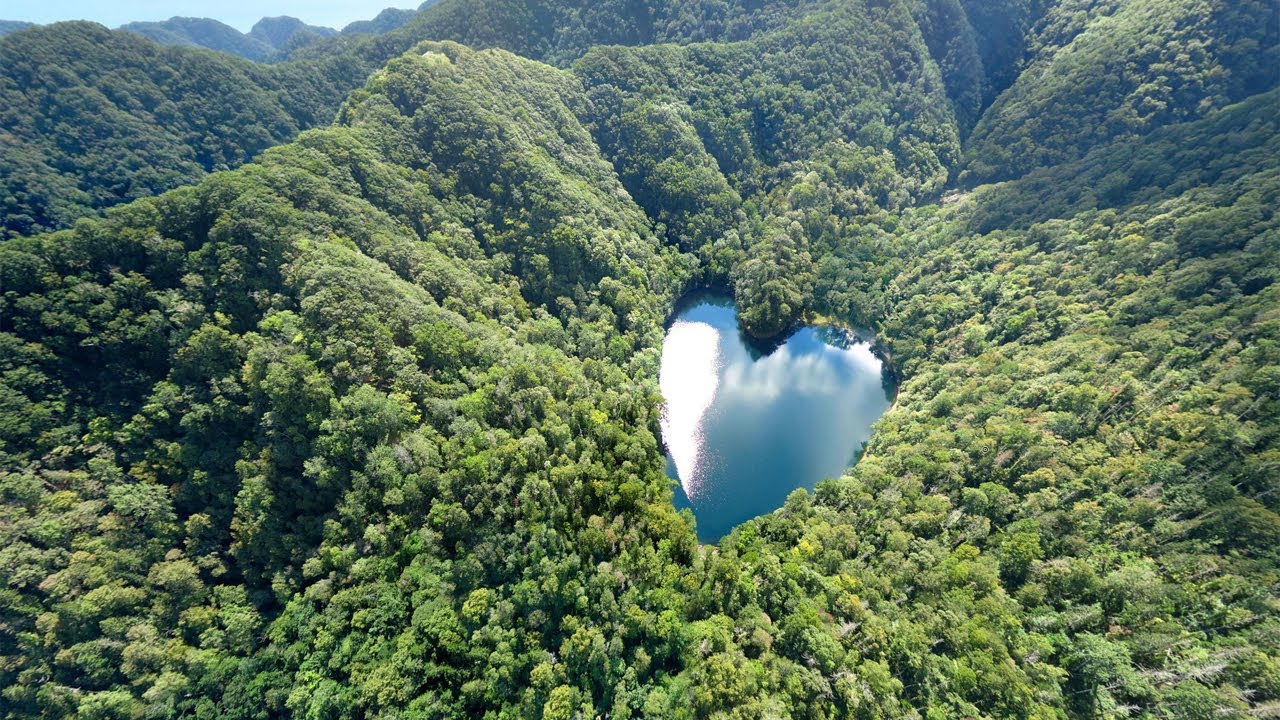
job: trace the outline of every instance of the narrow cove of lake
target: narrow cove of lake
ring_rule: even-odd
[[[804,327],[773,348],[763,349],[742,334],[731,298],[711,293],[697,293],[686,298],[667,330],[661,361],[660,384],[665,403],[661,427],[668,454],[667,473],[677,482],[676,507],[690,507],[697,519],[697,534],[701,542],[714,542],[745,520],[776,510],[797,487],[811,489],[822,479],[838,476],[854,463],[874,424],[890,407],[895,390],[886,369],[869,344],[843,330],[826,327]]]

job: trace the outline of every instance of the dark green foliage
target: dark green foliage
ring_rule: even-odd
[[[306,132],[244,166],[50,233],[0,243],[0,717],[845,718],[1264,718],[1280,704],[1280,554],[1280,294],[1276,91],[1259,86],[1271,50],[1246,39],[1269,30],[1205,17],[1198,3],[1002,3],[1008,36],[975,22],[977,4],[897,2],[600,4],[497,2],[480,6],[444,0],[433,26],[477,33],[491,20],[538,21],[522,48],[567,63],[597,32],[687,43],[590,49],[568,72],[502,51],[425,42],[377,72],[339,108],[335,126]],[[769,336],[813,315],[871,328],[903,382],[856,466],[708,546],[697,545],[690,515],[674,511],[658,436],[658,364],[663,320],[683,289],[707,282],[733,287],[747,329]],[[1074,134],[1075,118],[1025,166],[990,149],[1019,101],[1057,110],[1082,102],[1074,85],[1024,74],[979,123],[968,167],[984,161],[1019,179],[942,196],[960,160],[961,111],[1026,56],[1032,73],[1137,51],[1072,55],[1102,37],[1130,38],[1133,17],[1167,18],[1172,48],[1210,48],[1159,78],[1203,76],[1208,99],[1112,137]],[[1089,112],[1114,112],[1116,87],[1155,72],[1138,57],[1099,85]],[[966,51],[960,7],[968,15],[984,74],[964,74]],[[323,42],[270,72],[316,72]],[[252,78],[268,71],[203,53],[199,57]],[[351,58],[404,38],[354,40]],[[48,30],[119,42],[90,25]],[[136,40],[138,52],[164,58],[192,57]],[[359,68],[322,67],[337,88]],[[64,77],[62,91],[94,98],[86,83]],[[653,26],[607,26],[635,11]]]
[[[957,122],[963,132],[967,132],[977,120],[986,103],[988,80],[979,42],[979,37],[970,23],[970,19],[960,0],[920,0],[912,11],[923,37],[942,74]]]
[[[671,507],[656,440],[654,361],[660,322],[681,275],[569,109],[585,101],[572,76],[508,56],[440,44],[392,64],[343,110],[344,126],[310,134],[234,174],[224,174],[55,236],[7,242],[0,266],[17,273],[33,262],[48,272],[6,279],[2,333],[16,363],[5,368],[6,399],[69,411],[55,429],[48,414],[29,413],[25,426],[4,428],[6,480],[42,525],[5,524],[12,562],[66,564],[69,554],[41,555],[51,536],[76,537],[75,521],[97,524],[105,534],[76,540],[67,552],[124,554],[103,577],[39,589],[20,581],[6,601],[4,686],[10,713],[52,712],[67,701],[84,713],[101,704],[133,711],[161,700],[173,712],[190,712],[219,695],[220,714],[396,708],[411,700],[464,713],[492,702],[543,703],[514,693],[539,661],[581,635],[573,626],[591,589],[570,582],[554,603],[519,586],[531,556],[548,563],[545,577],[613,582],[595,563],[621,544],[647,561],[688,561],[692,531]],[[309,688],[271,671],[273,650],[234,669],[267,643],[265,619],[280,616],[270,633],[285,645],[313,643],[314,631],[376,597],[380,613],[424,609],[405,635],[438,644],[427,662],[408,644],[414,673],[379,671],[382,639],[400,622],[350,640],[336,661],[369,689],[356,694]],[[493,666],[511,676],[491,689],[457,695],[462,680],[483,678],[467,632],[491,622],[490,609],[512,619],[537,609],[534,621],[507,628],[523,638],[520,664]],[[589,694],[611,693],[619,678],[611,660],[586,679]],[[76,518],[53,520],[55,492],[80,498]],[[34,602],[60,609],[38,628],[35,615],[13,616]],[[18,680],[51,672],[42,692]],[[112,630],[90,631],[84,623],[111,616]],[[620,524],[620,512],[652,517],[634,526]],[[54,657],[63,645],[79,647],[74,661]],[[583,667],[596,667],[588,634]],[[364,580],[390,581],[371,596]],[[323,662],[330,650],[316,645],[311,662]],[[476,118],[488,118],[490,133],[475,133]],[[618,599],[647,604],[635,588]],[[16,581],[28,573],[11,564],[5,574]],[[384,560],[359,555],[396,549]],[[522,266],[541,257],[541,274]],[[420,580],[392,583],[404,571]],[[456,615],[446,598],[464,599]],[[137,695],[111,688],[132,683]]]
[[[1056,218],[1068,218],[1083,211],[1157,201],[1204,186],[1233,182],[1271,167],[1280,151],[1280,119],[1275,111],[1280,102],[1280,90],[1273,90],[1207,115],[1205,119],[1163,128],[1142,139],[1125,139],[1097,147],[1077,161],[1035,171],[1016,182],[984,188],[985,200],[976,210],[974,224],[984,232],[1000,227],[1024,227],[1033,222]],[[1229,240],[1231,233],[1215,234],[1210,242]]]
[[[764,105],[751,111],[753,150],[743,147],[741,107],[707,107],[708,99],[689,104],[702,116],[731,111],[698,131],[727,173],[764,171],[743,166],[757,150],[771,166],[781,161],[773,146],[796,129],[782,123],[784,117],[816,112],[809,125],[857,138],[860,145],[892,146],[905,176],[933,181],[954,148],[945,147],[976,120],[986,82],[966,10],[952,0],[913,2],[908,16],[899,1],[871,4],[798,0],[780,3],[673,1],[660,3],[446,0],[425,6],[411,20],[372,38],[349,34],[325,40],[292,18],[266,18],[242,41],[258,49],[238,49],[208,36],[213,30],[235,31],[185,18],[130,28],[169,43],[209,46],[258,58],[283,52],[294,60],[265,69],[177,49],[165,51],[85,25],[60,25],[0,46],[2,97],[10,115],[3,120],[9,139],[0,149],[5,181],[0,206],[6,236],[60,228],[108,206],[191,182],[207,171],[238,166],[262,149],[292,137],[297,130],[328,123],[341,98],[377,68],[423,39],[451,39],[476,47],[496,47],[565,66],[596,45],[762,40],[710,62],[765,82],[746,101]],[[934,100],[934,60],[941,72],[959,126]],[[720,71],[711,90],[741,92],[738,78]],[[885,108],[883,99],[865,95],[886,81],[899,100]],[[169,76],[191,77],[178,99],[163,81]],[[769,53],[767,67],[744,65],[743,53]],[[894,134],[901,124],[914,134],[906,148]],[[79,131],[71,142],[54,139],[68,127]],[[802,42],[817,46],[808,58],[799,56]],[[813,145],[814,128],[806,128],[801,143]],[[22,73],[22,67],[47,68],[58,72]],[[834,100],[845,108],[821,108]],[[909,77],[890,77],[897,67]]]
[[[0,42],[0,126],[7,136],[0,148],[0,223],[4,237],[61,228],[106,207],[189,183],[209,171],[236,167],[267,147],[289,139],[299,130],[329,123],[345,94],[362,85],[369,74],[422,40],[451,39],[476,47],[500,47],[533,58],[567,64],[595,44],[740,37],[778,25],[791,16],[793,3],[757,7],[753,2],[713,8],[688,0],[652,9],[641,3],[486,2],[448,0],[424,4],[413,20],[376,37],[349,34],[323,41],[291,18],[268,19],[255,37],[295,58],[267,69],[180,48],[163,50],[126,35],[84,23],[58,24]],[[73,130],[71,140],[58,137]]]
[[[567,65],[595,45],[636,45],[663,42],[736,41],[782,26],[795,18],[803,7],[819,4],[820,0],[786,0],[764,3],[753,0],[727,0],[719,3],[702,0],[665,0],[654,3],[626,0],[441,0],[423,8],[421,13],[406,25],[368,42],[356,53],[379,63],[425,39],[451,39],[479,48],[497,47],[557,65]]]
[[[1251,703],[1266,707],[1276,698],[1259,690],[1265,672],[1239,664],[1273,633],[1277,507],[1271,481],[1258,474],[1259,464],[1276,452],[1276,397],[1267,384],[1279,357],[1275,322],[1280,226],[1266,208],[1280,193],[1274,155],[1264,150],[1276,133],[1254,123],[1255,134],[1234,139],[1258,155],[1235,155],[1235,172],[1198,185],[1194,163],[1178,173],[1153,177],[1135,194],[1148,199],[1122,208],[1074,209],[1068,219],[1023,220],[1014,230],[996,223],[1004,202],[1035,186],[1027,181],[975,194],[917,222],[916,240],[930,250],[890,287],[885,342],[910,379],[899,398],[900,418],[890,413],[852,477],[916,477],[894,494],[941,493],[966,512],[948,520],[931,542],[973,542],[995,555],[1001,579],[1026,616],[1021,625],[1047,643],[1040,658],[1065,671],[1065,709],[1074,716],[1093,717],[1137,704],[1143,717],[1240,716]],[[1165,158],[1173,130],[1188,150],[1221,141],[1210,132],[1229,126],[1224,117],[1157,134],[1150,145],[1110,155],[1117,165],[1133,156]],[[1189,232],[1199,238],[1206,223],[1227,241],[1209,248],[1178,240]],[[1079,177],[1069,164],[1043,186],[1071,192],[1065,179]],[[1019,501],[1000,500],[1011,489]]]
[[[597,133],[632,195],[665,225],[671,242],[702,257],[706,283],[734,286],[744,327],[755,336],[772,337],[792,327],[812,309],[813,255],[856,244],[860,216],[881,208],[896,208],[939,191],[958,155],[957,131],[944,88],[913,18],[902,3],[833,2],[813,9],[800,21],[737,43],[596,48],[575,64],[595,104]],[[737,196],[750,199],[747,212],[736,211]]]
[[[342,78],[319,79],[290,66],[270,68],[210,52],[160,46],[129,33],[112,32],[91,23],[60,23],[9,36],[0,42],[0,123],[6,139],[0,151],[0,191],[5,236],[63,227],[103,206],[152,194],[194,180],[209,171],[236,166],[307,127],[330,119],[333,99],[344,91]]]
[[[1094,4],[1095,0],[997,0],[960,0],[974,34],[985,78],[982,106],[989,105],[1002,91],[1010,86],[1019,75],[1030,44],[1032,31],[1041,21],[1047,10],[1056,7],[1065,8],[1080,4]],[[944,6],[950,3],[936,3]],[[1074,14],[1067,11],[1064,15]]]
[[[1263,1],[1220,2],[1215,0],[1131,0],[1105,16],[1088,23],[1061,46],[1040,54],[1015,84],[995,102],[974,131],[969,143],[964,179],[968,184],[1019,177],[1032,169],[1078,158],[1090,149],[1109,140],[1147,133],[1164,125],[1201,117],[1212,111],[1274,87],[1280,79],[1280,10],[1275,3]]]

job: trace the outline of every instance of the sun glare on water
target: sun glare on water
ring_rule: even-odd
[[[669,330],[664,345],[660,386],[666,405],[661,422],[662,433],[685,493],[690,499],[697,495],[704,450],[703,421],[716,396],[719,383],[720,357],[720,340],[718,331],[707,323],[678,321]]]

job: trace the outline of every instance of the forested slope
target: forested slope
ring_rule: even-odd
[[[587,611],[586,584],[607,581],[590,557],[613,555],[620,543],[652,560],[691,557],[694,535],[671,507],[656,437],[655,363],[662,309],[682,283],[679,263],[660,248],[570,109],[585,99],[570,75],[504,54],[477,55],[458,46],[437,46],[393,64],[344,110],[344,126],[311,133],[242,170],[128,208],[64,234],[4,244],[6,375],[5,465],[30,470],[6,475],[5,569],[4,684],[8,716],[91,712],[213,712],[224,717],[411,707],[461,713],[492,702],[541,707],[537,694],[521,698],[528,673],[574,631],[568,616]],[[329,665],[325,650],[298,655],[335,613],[373,599],[380,613],[458,593],[471,600],[466,622],[441,603],[415,623],[351,636],[329,672],[294,686],[298,663]],[[466,623],[486,623],[490,606],[508,614],[520,602],[522,663],[494,667],[512,678],[491,691],[463,685],[486,672],[463,643]],[[378,670],[386,632],[403,634],[411,675]],[[80,324],[59,322],[47,308],[78,304],[77,295],[99,309]],[[373,679],[370,694],[349,696],[338,683]],[[279,648],[266,650],[268,621],[279,614]],[[26,582],[57,567],[63,581]],[[564,586],[529,594],[519,582]],[[371,596],[364,581],[390,582]]]
[[[240,50],[256,58],[282,48],[291,51],[286,61],[266,67],[206,55],[189,47],[159,48],[133,36],[82,23],[47,25],[0,41],[0,97],[6,110],[0,118],[0,164],[5,184],[0,190],[0,220],[7,236],[61,228],[113,205],[191,182],[206,172],[238,166],[266,147],[288,140],[299,130],[328,124],[342,99],[385,63],[422,40],[455,40],[474,47],[497,47],[557,65],[569,65],[593,46],[738,41],[812,22],[815,13],[873,14],[901,11],[908,3],[872,4],[791,0],[780,3],[708,3],[697,0],[673,0],[656,4],[579,2],[560,0],[447,0],[427,5],[407,23],[368,26],[389,31],[373,36],[351,33],[294,47],[286,37],[298,29],[295,21],[274,36],[265,26],[243,39],[262,51]],[[974,72],[974,42],[962,9],[952,1],[919,0],[909,4],[939,64],[963,131],[975,121],[985,80]],[[205,26],[181,19],[140,29],[149,33],[184,33],[165,42],[208,45]],[[895,27],[892,36],[914,46],[916,30]],[[926,56],[905,59],[909,69],[932,61]],[[775,75],[788,72],[780,61],[770,70]],[[809,74],[810,85],[831,80]]]
[[[447,0],[428,6],[405,24],[373,37],[350,34],[294,50],[292,60],[266,69],[180,50],[162,50],[82,24],[40,28],[0,42],[6,141],[0,149],[6,185],[0,201],[8,235],[59,228],[110,205],[170,188],[217,168],[234,167],[264,148],[290,138],[298,130],[328,123],[341,98],[389,59],[425,39],[451,39],[476,47],[498,47],[554,64],[567,65],[594,46],[739,41],[776,32],[799,34],[820,15],[895,13],[905,5],[801,0],[765,5],[675,0],[654,5],[583,3],[543,0]],[[918,0],[908,3],[916,29],[890,35],[911,48],[917,31],[928,49],[923,58],[899,58],[908,69],[922,61],[937,67],[950,100],[951,117],[928,122],[952,125],[956,135],[966,136],[982,111],[1025,65],[1027,79],[1004,94],[975,130],[965,170],[966,183],[1014,177],[1038,165],[1072,159],[1100,141],[1195,116],[1260,91],[1275,81],[1276,10],[1263,1],[1227,7],[1205,0],[1168,3],[1073,1],[1053,3],[964,4],[954,0]],[[190,77],[179,99],[157,87],[158,78]],[[1130,68],[1103,67],[1097,63],[1116,53],[1130,59]],[[269,49],[280,47],[263,30],[254,41]],[[1201,55],[1168,55],[1180,47],[1196,47]],[[31,66],[60,69],[58,73],[31,75]],[[832,80],[809,76],[810,87]],[[792,72],[777,62],[773,74]],[[73,137],[54,141],[56,131]],[[820,43],[824,58],[833,51]]]
[[[350,23],[341,30],[345,34],[363,33],[368,34],[379,34],[388,32],[402,26],[411,20],[416,14],[416,10],[395,8],[386,8],[373,18],[369,20],[357,21]],[[425,7],[432,3],[428,2],[421,7]]]
[[[453,0],[425,6],[415,19],[381,36],[347,35],[295,52],[295,58],[266,67],[185,47],[160,47],[129,33],[113,32],[89,23],[61,23],[14,34],[0,41],[0,138],[0,221],[7,236],[61,228],[107,207],[191,182],[207,172],[237,166],[264,149],[292,138],[299,130],[328,124],[343,98],[382,65],[424,39],[451,39],[479,47],[502,47],[530,57],[568,62],[596,43],[647,42],[656,37],[651,22],[638,6],[548,2],[528,3]],[[725,32],[746,33],[784,11],[723,10],[710,19],[690,14],[696,2],[675,5],[663,17],[665,36],[716,37]]]
[[[220,53],[181,47],[165,47],[130,33],[109,31],[93,23],[76,22],[37,27],[0,39],[0,212],[6,236],[60,228],[99,209],[192,182],[210,171],[238,166],[265,149],[292,138],[300,129],[331,122],[334,104],[349,91],[353,79],[338,72],[339,66],[263,66]]]
[[[1169,123],[1192,119],[1275,86],[1280,72],[1280,9],[1272,2],[1218,2],[1211,0],[1134,0],[1110,4],[1115,10],[1094,17],[1040,54],[1005,93],[999,97],[976,127],[968,145],[965,181],[970,184],[1017,177],[1032,169],[1075,159],[1094,147],[1115,138],[1143,134]]]
[[[817,262],[840,246],[856,244],[851,237],[861,217],[938,193],[959,153],[959,143],[943,85],[907,6],[837,1],[812,10],[803,20],[744,42],[595,49],[574,66],[588,86],[598,116],[596,130],[632,196],[663,225],[669,240],[702,258],[703,283],[734,287],[745,328],[756,336],[771,337],[791,328],[811,306]],[[827,219],[807,211],[825,206],[839,210]]]
[[[0,717],[845,718],[1258,718],[1280,709],[1280,502],[1275,471],[1280,454],[1280,168],[1270,26],[1207,19],[1200,4],[1007,2],[1008,37],[972,23],[972,44],[952,45],[955,4],[845,0],[776,6],[758,18],[734,3],[655,7],[652,46],[590,48],[567,69],[451,43],[423,43],[371,76],[337,111],[337,123],[265,152],[254,162],[52,233],[0,242]],[[857,465],[709,546],[698,546],[689,514],[674,511],[658,435],[657,369],[664,317],[682,291],[705,282],[732,286],[747,328],[765,336],[813,313],[873,328],[902,385]],[[1093,136],[1066,118],[1038,156],[990,154],[1020,102],[1053,111],[1081,100],[1071,83],[1034,83],[1046,66],[1099,82],[1088,112],[1119,117],[1131,106],[1130,78],[1156,71],[1140,52],[1118,77],[1107,74],[1146,13],[1202,51],[1179,61],[1177,78],[1208,77],[1200,101],[1115,135]],[[565,65],[583,41],[564,31],[635,6],[492,3],[493,19],[536,8],[554,17],[523,48]],[[962,149],[958,109],[1025,64]],[[1001,183],[948,191],[957,167],[984,164]],[[936,56],[957,57],[981,55],[983,76],[962,82]]]

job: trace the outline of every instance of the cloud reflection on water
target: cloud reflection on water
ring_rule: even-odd
[[[732,346],[726,354],[721,381],[725,392],[743,399],[763,403],[773,402],[784,394],[823,395],[845,391],[854,378],[867,375],[876,375],[880,373],[881,364],[866,344],[858,344],[844,349],[821,343],[814,347],[808,347],[801,341],[801,349],[793,349],[793,343],[785,344],[769,355],[753,362],[743,346]]]
[[[664,344],[660,382],[666,405],[661,427],[676,476],[698,520],[698,535],[704,541],[713,541],[740,522],[779,507],[789,491],[844,472],[870,434],[870,426],[889,406],[881,363],[868,345],[835,329],[803,328],[768,355],[760,356],[739,334],[732,305],[715,300],[688,307],[671,327]]]

